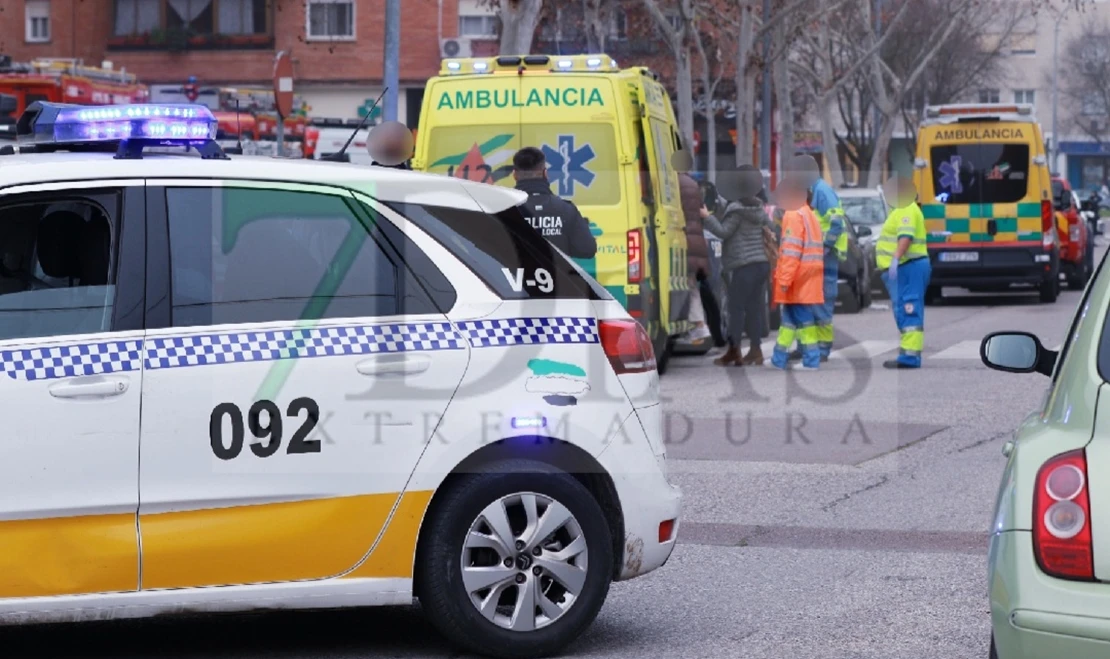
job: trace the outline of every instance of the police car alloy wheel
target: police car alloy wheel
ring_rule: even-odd
[[[541,463],[515,460],[500,462],[460,477],[434,506],[417,560],[420,585],[419,599],[431,622],[454,644],[483,655],[516,659],[554,654],[581,635],[598,614],[614,573],[612,538],[602,507],[575,477]]]

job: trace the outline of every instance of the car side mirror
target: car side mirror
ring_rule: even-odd
[[[1055,366],[1058,353],[1045,348],[1034,334],[1024,332],[998,332],[987,335],[981,342],[980,357],[985,365],[995,370],[1012,373],[1031,373],[1035,372],[1050,376]]]
[[[874,234],[869,226],[857,226],[856,230],[859,237],[868,237]]]

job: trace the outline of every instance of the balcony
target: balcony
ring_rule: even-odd
[[[157,51],[180,52],[195,50],[265,50],[274,48],[274,36],[269,34],[239,34],[233,35],[209,33],[205,34],[184,30],[165,30],[157,29],[145,33],[122,36],[113,36],[108,41],[107,46],[109,51]]]

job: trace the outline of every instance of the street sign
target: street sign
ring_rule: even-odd
[[[284,118],[292,115],[293,103],[293,65],[292,60],[287,51],[281,51],[276,54],[273,78],[274,93],[276,109],[280,117]]]
[[[365,99],[362,105],[358,109],[358,115],[360,119],[366,117],[368,109],[373,108],[369,118],[371,121],[380,117],[381,113],[381,109],[380,105],[375,106],[375,99]]]

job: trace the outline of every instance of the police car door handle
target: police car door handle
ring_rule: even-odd
[[[70,381],[58,383],[49,388],[50,395],[61,398],[104,397],[121,395],[129,389],[129,380],[125,378],[107,378],[94,381]]]
[[[376,356],[358,363],[355,367],[359,373],[367,376],[410,375],[424,372],[431,366],[431,359],[427,355],[415,354],[402,354],[400,355],[384,355]]]

